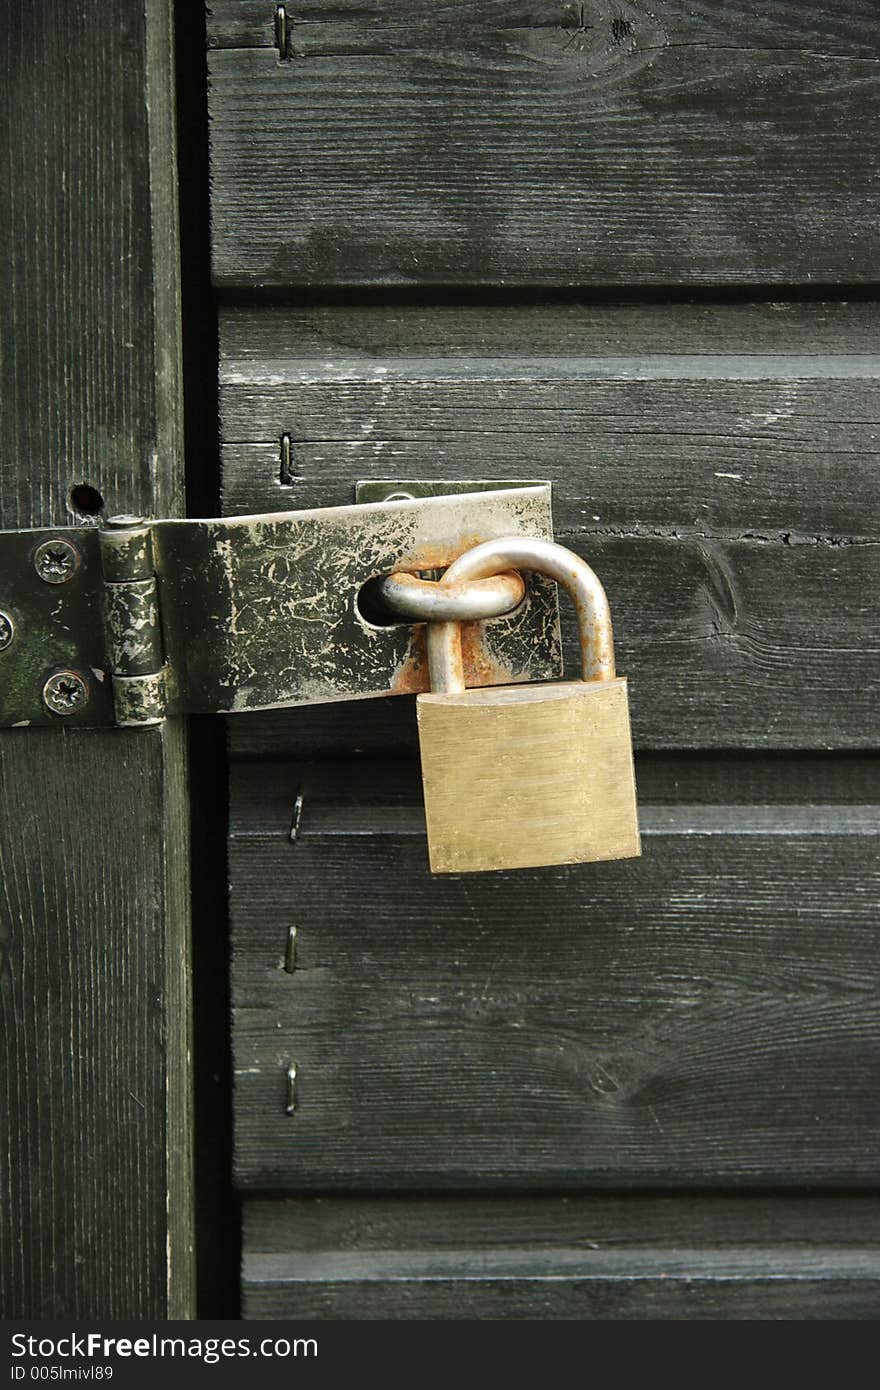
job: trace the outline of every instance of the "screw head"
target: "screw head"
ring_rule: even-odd
[[[89,689],[82,677],[76,671],[64,670],[55,673],[47,679],[43,688],[43,700],[49,710],[60,715],[68,715],[76,713],[85,707],[89,699]]]
[[[65,583],[72,578],[78,568],[80,559],[79,552],[73,544],[63,538],[53,538],[42,543],[37,549],[34,555],[34,563],[37,574],[44,582],[56,585]]]
[[[14,634],[14,625],[10,616],[4,612],[0,611],[0,651],[4,650],[11,644]]]

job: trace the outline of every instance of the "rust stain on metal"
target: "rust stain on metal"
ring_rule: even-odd
[[[425,627],[421,625],[412,629],[410,644],[406,655],[391,684],[390,693],[394,695],[420,693],[429,690],[426,634]]]
[[[460,623],[462,654],[465,682],[468,687],[479,687],[511,682],[517,677],[509,667],[495,659],[487,650],[483,640],[484,624],[477,622]],[[409,650],[394,680],[391,690],[392,694],[418,694],[430,691],[430,684],[425,625],[421,625],[413,629]]]
[[[483,642],[483,625],[479,623],[461,623],[461,642],[463,666],[466,686],[481,686],[509,682],[512,678],[512,673],[508,667],[493,659],[487,651]]]
[[[417,573],[422,570],[445,569],[461,554],[492,537],[484,531],[477,531],[467,534],[457,534],[453,542],[433,542],[423,543],[406,552],[395,568],[399,571]]]

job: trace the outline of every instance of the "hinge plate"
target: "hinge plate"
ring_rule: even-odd
[[[130,598],[149,588],[140,569],[125,578],[125,590],[102,566],[102,535],[96,529],[74,528],[0,533],[0,612],[8,615],[14,634],[0,654],[0,725],[153,723],[158,715],[190,711],[235,712],[418,691],[428,687],[424,631],[417,627],[374,627],[361,616],[355,599],[364,582],[394,569],[441,570],[469,546],[507,534],[552,537],[549,484],[303,511],[210,520],[161,520],[148,523],[164,664],[160,671],[120,667],[118,654],[129,645],[124,623],[127,603],[135,625],[144,621]],[[529,579],[528,600],[513,613],[490,622],[464,625],[468,683],[485,685],[550,678],[561,673],[560,639],[555,585],[537,576]],[[46,704],[46,681],[66,671],[81,678],[86,697],[63,715]],[[46,582],[34,558],[47,541],[75,551],[74,571],[60,582]],[[140,686],[147,687],[152,705],[137,713]]]
[[[65,528],[0,532],[0,609],[10,622],[11,639],[0,655],[0,726],[58,723],[103,726],[114,722],[113,692],[106,656],[99,536],[95,528]],[[85,685],[87,700],[62,718],[48,709],[42,695],[49,679],[66,671],[77,673]],[[50,553],[50,546],[61,539],[66,545],[61,553],[73,569],[70,579],[57,583],[40,580],[36,566],[40,556]]]

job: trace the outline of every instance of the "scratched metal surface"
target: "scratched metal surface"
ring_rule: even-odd
[[[443,568],[472,544],[506,535],[553,537],[548,485],[469,494],[200,522],[162,521],[153,530],[166,651],[175,669],[181,704],[185,709],[233,712],[424,690],[429,686],[423,627],[376,628],[361,617],[355,599],[365,581],[394,569],[417,571]],[[487,622],[462,625],[468,684],[488,685],[554,677],[562,671],[556,587],[538,576],[528,583],[526,602],[513,613]]]
[[[360,616],[355,599],[365,581],[394,569],[427,570],[445,567],[469,546],[504,535],[552,536],[549,485],[468,494],[217,520],[158,521],[152,525],[165,663],[162,685],[168,696],[167,711],[233,712],[426,690],[427,662],[424,627],[377,628]],[[60,669],[75,670],[86,683],[90,699],[82,709],[63,717],[65,725],[98,726],[114,722],[106,624],[119,649],[118,614],[111,603],[107,611],[96,528],[7,532],[0,535],[0,609],[14,622],[15,638],[0,654],[0,726],[57,724],[61,717],[47,710],[40,696],[47,676]],[[504,618],[462,625],[467,682],[475,686],[549,678],[562,673],[556,586],[536,575],[528,580],[525,603]],[[33,557],[37,545],[59,534],[76,545],[80,558],[74,576],[62,585],[45,584],[35,575]]]
[[[106,661],[102,611],[102,579],[97,528],[59,528],[0,532],[0,611],[8,615],[15,631],[11,642],[0,654],[0,727],[62,723],[62,718],[46,709],[41,694],[47,678],[58,671],[73,670],[81,677],[88,693],[88,701],[82,708],[62,717],[65,725],[105,725],[113,722],[113,705]],[[36,574],[33,557],[40,546],[60,537],[74,546],[78,559],[72,578],[60,584],[46,584]]]

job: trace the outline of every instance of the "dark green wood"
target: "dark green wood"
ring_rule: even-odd
[[[682,4],[430,8],[405,0],[290,12],[289,62],[273,50],[272,8],[249,0],[210,0],[214,274],[220,287],[492,285],[492,307],[387,304],[229,307],[222,312],[221,429],[226,513],[350,502],[355,478],[552,477],[558,535],[594,561],[612,595],[620,663],[631,679],[646,855],[640,863],[432,882],[426,874],[411,700],[273,713],[229,723],[234,766],[231,839],[238,1181],[244,1188],[486,1186],[487,1197],[246,1199],[243,1308],[247,1317],[870,1317],[880,1295],[877,1202],[864,1198],[643,1196],[640,1186],[861,1186],[876,1180],[877,760],[817,750],[875,747],[878,670],[870,600],[879,576],[874,482],[880,370],[875,305],[506,305],[504,286],[792,285],[876,282],[876,93],[867,77],[878,56],[874,6]],[[500,1197],[492,1186],[630,1186],[628,1197]],[[298,1064],[296,1114],[286,1115],[288,1064]]]
[[[879,1118],[875,1085],[880,1024],[876,1000],[879,809],[874,805],[693,803],[664,794],[660,777],[641,813],[645,849],[642,860],[502,875],[429,877],[417,787],[388,786],[378,765],[349,770],[324,797],[311,795],[321,770],[255,763],[239,767],[233,792],[230,858],[234,944],[236,1167],[239,1183],[251,1187],[578,1186],[857,1185],[874,1181]],[[296,1115],[286,1115],[288,1063],[298,1066]],[[285,971],[283,960],[289,927],[297,926],[296,970]]]
[[[248,1199],[244,1206],[244,1317],[613,1318],[866,1318],[875,1316],[880,1285],[877,1199],[870,1198],[593,1197],[523,1197],[276,1200]]]
[[[417,735],[414,700],[410,697],[395,697],[391,699],[360,702],[355,706],[317,706],[300,709],[293,714],[287,711],[266,712],[228,721],[229,746],[233,752],[246,756],[290,756],[303,757],[324,754],[334,757],[395,757],[417,749]],[[785,782],[795,777],[798,763],[792,763],[786,772],[786,755],[782,752],[769,755],[779,769],[780,781]],[[816,754],[816,800],[825,801],[821,784],[824,754]],[[630,692],[631,704],[641,704],[637,688],[631,683]],[[575,668],[576,660],[569,643],[567,665],[569,671]],[[855,754],[857,765],[869,768],[869,776],[877,776],[868,760],[863,765]],[[766,756],[742,752],[731,756],[747,759]],[[711,740],[721,742],[721,735],[716,731]],[[699,758],[700,754],[690,752],[681,756]],[[641,710],[634,717],[641,719]]]
[[[391,701],[391,707],[412,717],[398,723],[395,749],[379,740],[358,755],[343,745],[339,761],[332,758],[331,731],[325,731],[326,742],[315,738],[311,759],[303,746],[299,758],[291,758],[292,747],[281,744],[272,758],[273,770],[267,763],[236,758],[230,772],[230,788],[236,836],[273,835],[286,824],[291,805],[291,785],[303,789],[304,833],[314,829],[316,816],[324,827],[347,817],[360,821],[387,808],[400,808],[413,820],[419,813],[420,787],[414,701]],[[681,754],[637,752],[634,766],[641,805],[750,806],[864,806],[876,803],[880,786],[880,757],[830,754]],[[369,702],[364,709],[387,709],[388,702]],[[312,723],[302,741],[316,734],[316,726]],[[248,718],[238,726],[249,730],[255,721]]]
[[[496,1250],[703,1248],[719,1250],[758,1248],[795,1249],[811,1244],[854,1251],[880,1248],[880,1200],[876,1195],[730,1194],[511,1194],[402,1194],[381,1198],[354,1195],[300,1198],[248,1195],[243,1203],[243,1231],[246,1248],[260,1255],[375,1252],[479,1249]]]
[[[170,464],[177,448],[176,411],[156,409],[156,401],[177,399],[178,353],[173,340],[157,333],[155,325],[176,316],[177,276],[175,210],[174,114],[168,5],[161,0],[111,0],[82,14],[57,0],[36,7],[5,0],[3,70],[5,136],[2,148],[2,211],[5,247],[2,307],[4,316],[2,448],[2,520],[5,527],[70,523],[69,491],[75,483],[90,483],[101,492],[108,510],[178,514],[182,492],[181,471]],[[46,61],[50,53],[66,55],[64,62]],[[152,98],[149,128],[145,105]]]
[[[439,7],[420,0],[341,0],[330,9],[290,7],[290,61],[279,61],[271,25],[275,8],[259,0],[211,0],[210,10],[214,273],[220,286],[335,284],[669,285],[867,282],[876,281],[878,106],[874,74],[880,43],[872,0],[768,6],[761,0],[666,0],[654,4],[591,0],[582,5],[545,0],[525,7],[489,0]]]
[[[498,294],[487,304],[429,299],[425,302],[352,301],[344,304],[225,306],[221,310],[221,363],[259,363],[268,359],[319,358],[367,361],[376,358],[517,358],[526,352],[543,357],[628,357],[645,354],[800,356],[875,355],[880,351],[880,331],[873,305],[832,299],[804,303],[788,300],[769,303],[604,303],[552,301],[545,295]]]
[[[618,669],[629,678],[633,737],[638,748],[832,749],[877,747],[878,657],[872,617],[880,549],[875,544],[822,551],[818,547],[639,540],[564,538],[591,562],[606,586],[614,619]],[[395,708],[379,712],[361,708],[275,717],[235,735],[253,745],[262,732],[264,750],[273,747],[265,731],[281,729],[284,741],[305,740],[313,727],[336,732],[340,747],[363,747],[367,729],[384,726],[392,743],[402,715]],[[578,669],[571,613],[563,609],[567,672]]]
[[[37,1318],[161,1318],[189,1316],[193,1309],[187,840],[187,805],[183,730],[170,725],[133,733],[14,729],[0,733],[0,837],[4,847],[0,923],[5,968],[0,979],[0,1303],[5,1316]],[[183,509],[180,442],[179,321],[171,4],[164,0],[111,0],[99,6],[20,5],[5,3],[2,72],[6,122],[2,151],[5,334],[0,462],[0,526],[64,525],[72,519],[70,488],[85,483],[98,490],[109,510],[173,515]]]
[[[2,1098],[0,1303],[7,1317],[109,1317],[183,1315],[188,1307],[189,1124],[184,1056],[187,1002],[179,925],[186,920],[185,879],[186,805],[180,730],[56,733],[13,731],[0,737],[0,831],[4,867],[0,917],[0,1094]]]
[[[439,1273],[433,1258],[371,1268],[366,1275],[338,1274],[320,1260],[320,1279],[311,1267],[302,1268],[299,1279],[289,1275],[285,1266],[248,1262],[243,1289],[243,1316],[249,1319],[387,1319],[690,1320],[874,1320],[880,1296],[880,1258],[835,1258],[835,1252],[819,1250],[800,1260],[781,1260],[773,1250],[740,1259],[711,1260],[704,1251],[671,1258],[665,1251],[626,1260],[583,1260],[561,1271],[555,1263],[473,1271],[474,1252],[465,1252],[463,1263]]]
[[[880,539],[875,502],[876,439],[880,409],[880,360],[874,305],[607,308],[535,305],[528,308],[231,310],[222,316],[222,425],[225,508],[232,512],[344,503],[356,478],[548,478],[553,481],[555,533],[594,564],[610,593],[620,669],[630,677],[634,734],[639,747],[875,747],[879,668],[870,598],[880,579]],[[356,709],[330,715],[340,740],[382,716]],[[294,482],[280,482],[280,439],[291,436]],[[257,738],[251,729],[233,732],[234,740]]]

